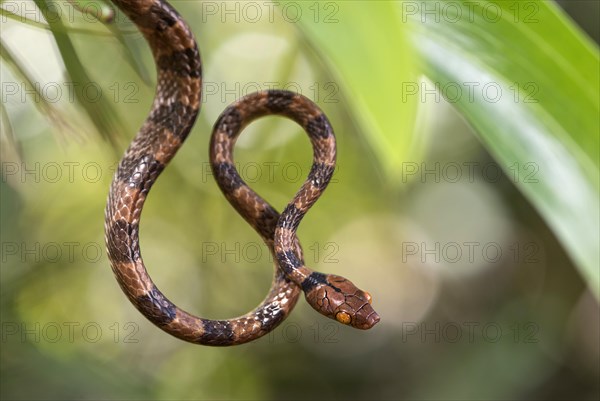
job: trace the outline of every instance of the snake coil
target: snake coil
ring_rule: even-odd
[[[302,218],[326,188],[333,173],[336,157],[335,138],[330,124],[323,112],[309,99],[288,91],[271,90],[253,93],[228,106],[214,126],[210,146],[210,158],[213,174],[226,198],[244,219],[256,230],[275,257],[276,267],[271,289],[264,301],[252,311],[240,317],[226,320],[214,320],[199,318],[177,307],[155,286],[144,265],[139,247],[139,225],[142,209],[151,187],[187,137],[199,113],[202,85],[202,66],[199,51],[191,30],[179,14],[164,0],[112,0],[135,24],[149,43],[157,68],[158,85],[150,113],[121,160],[111,184],[105,214],[105,237],[109,259],[117,281],[133,305],[156,326],[179,339],[198,344],[221,346],[241,344],[259,338],[272,330],[286,318],[293,308],[302,290],[309,304],[321,314],[360,329],[368,329],[380,320],[371,306],[371,296],[343,277],[314,272],[305,266],[296,231]],[[233,149],[237,138],[245,126],[254,120],[265,115],[279,115],[292,119],[306,131],[313,147],[313,163],[308,178],[281,215],[245,184],[233,165]]]

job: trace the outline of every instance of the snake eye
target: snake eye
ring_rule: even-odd
[[[365,291],[365,296],[369,304],[373,303],[372,302],[372,297],[370,293],[366,292]]]
[[[351,321],[351,316],[346,312],[338,312],[336,315],[336,320],[341,323],[346,325],[350,323]]]

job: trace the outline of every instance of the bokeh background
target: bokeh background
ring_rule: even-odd
[[[422,400],[599,399],[600,328],[598,298],[536,207],[522,194],[517,184],[535,182],[537,163],[498,164],[459,111],[435,92],[435,85],[421,74],[418,66],[402,66],[397,75],[430,95],[395,99],[396,116],[409,119],[395,135],[404,139],[401,162],[391,180],[356,109],[347,106],[355,96],[299,24],[286,20],[279,4],[183,1],[173,2],[195,30],[204,60],[204,108],[190,137],[152,191],[141,222],[141,247],[148,270],[160,289],[180,307],[207,318],[227,318],[246,313],[264,298],[272,278],[272,261],[264,243],[227,203],[209,174],[208,143],[211,126],[228,103],[254,90],[276,87],[299,91],[319,103],[332,122],[338,138],[339,160],[333,183],[300,225],[299,234],[308,264],[316,270],[346,276],[371,293],[382,321],[370,331],[360,332],[321,317],[301,299],[289,319],[269,335],[249,345],[230,348],[210,348],[186,344],[153,327],[130,305],[114,280],[104,249],[103,213],[108,187],[120,154],[144,119],[155,91],[152,59],[143,38],[122,17],[108,26],[78,11],[62,17],[78,60],[62,57],[33,2],[2,3],[2,8],[28,17],[29,23],[3,13],[1,237],[1,399],[203,400],[218,399],[417,399]],[[267,118],[250,125],[239,141],[235,154],[242,177],[280,211],[291,198],[309,171],[312,153],[306,137],[296,125],[279,118]],[[566,9],[594,41],[598,39],[598,2],[563,2]],[[322,22],[336,10],[336,2],[315,2],[311,21]],[[65,76],[65,66],[84,65],[93,85]],[[26,86],[23,74],[33,78],[46,102]],[[85,87],[89,110],[78,101],[75,86]],[[340,32],[355,30],[340,17],[336,24]],[[379,38],[378,32],[359,32],[366,42]],[[252,4],[274,17],[256,18]],[[331,39],[335,46],[348,46],[342,36]],[[363,84],[385,79],[366,75]],[[561,40],[560,36],[542,38],[549,44]],[[355,64],[369,63],[357,52]],[[112,107],[108,118],[101,107]],[[598,131],[583,133],[597,139]],[[117,28],[122,42],[113,39]]]

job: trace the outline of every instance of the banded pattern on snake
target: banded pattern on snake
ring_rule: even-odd
[[[106,246],[113,271],[120,286],[134,306],[154,324],[173,336],[192,343],[217,346],[242,344],[258,338],[272,330],[286,318],[295,305],[302,289],[310,305],[323,315],[360,329],[368,329],[380,320],[371,306],[371,296],[343,277],[314,272],[304,265],[301,248],[295,233],[302,218],[323,192],[331,179],[336,159],[335,139],[330,123],[320,109],[306,97],[287,91],[272,90],[250,94],[226,108],[215,125],[210,143],[210,159],[215,178],[226,198],[263,239],[275,257],[276,267],[271,290],[265,299],[256,309],[241,317],[225,320],[210,320],[197,317],[177,307],[155,286],[144,265],[139,247],[139,223],[143,205],[153,184],[180,147],[192,128],[200,108],[202,78],[200,54],[190,29],[177,12],[163,0],[112,0],[138,27],[150,45],[157,66],[158,82],[155,98],[149,115],[121,160],[110,188],[105,219]],[[313,147],[313,164],[307,180],[281,215],[245,184],[234,167],[233,150],[237,138],[245,125],[264,115],[281,115],[296,121],[307,132]]]

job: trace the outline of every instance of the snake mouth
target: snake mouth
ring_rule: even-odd
[[[366,322],[367,327],[364,328],[367,329],[371,328],[375,325],[380,321],[380,317],[377,312],[373,311],[367,318],[367,324]]]
[[[372,310],[366,317],[359,320],[355,322],[352,326],[358,329],[364,330],[368,330],[374,326],[380,321],[380,317],[376,311]]]

